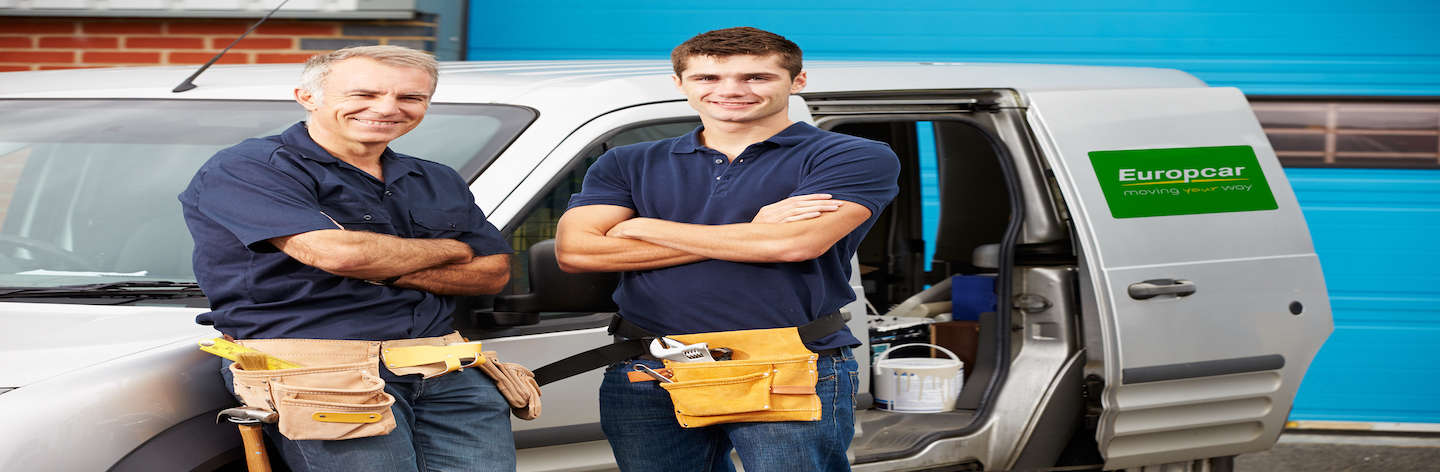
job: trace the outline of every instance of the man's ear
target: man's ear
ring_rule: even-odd
[[[316,102],[316,99],[311,92],[303,88],[296,88],[294,91],[295,100],[305,108],[310,111],[316,110],[319,106]]]
[[[683,82],[680,76],[676,74],[672,74],[671,77],[677,90],[681,90],[683,92],[682,86]]]
[[[790,94],[797,94],[803,90],[807,82],[807,75],[805,71],[802,71],[793,79]]]

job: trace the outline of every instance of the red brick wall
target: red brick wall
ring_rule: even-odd
[[[203,64],[231,43],[258,20],[192,19],[0,17],[0,72],[80,68]],[[217,61],[218,64],[298,63],[316,53],[362,44],[395,44],[434,52],[435,19],[422,16],[416,21],[375,20],[370,21],[269,19]]]

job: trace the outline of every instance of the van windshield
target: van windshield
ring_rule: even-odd
[[[195,282],[190,258],[193,245],[177,197],[199,167],[216,152],[248,138],[276,135],[305,117],[305,110],[293,102],[124,100],[0,100],[0,173],[0,287],[47,287],[106,284],[117,282]],[[529,109],[508,106],[433,104],[420,127],[390,145],[394,151],[449,165],[471,180],[535,118]]]

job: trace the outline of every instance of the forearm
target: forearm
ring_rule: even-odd
[[[797,262],[813,259],[825,253],[837,242],[869,218],[871,212],[863,205],[843,205],[832,211],[824,211],[818,216],[782,223],[744,223],[724,225],[705,225],[681,223],[649,218],[635,218],[618,223],[607,232],[607,236],[644,241],[686,253],[727,261],[757,263]]]
[[[474,257],[468,262],[452,264],[445,264],[424,269],[401,276],[393,285],[397,287],[419,290],[439,295],[458,295],[463,296],[493,294],[498,292],[508,283],[510,275],[510,254],[497,254],[486,256]]]
[[[612,238],[627,239],[649,243],[682,253],[735,262],[765,263],[802,261],[818,257],[818,253],[808,251],[798,238],[804,237],[783,224],[767,223],[746,223],[723,225],[705,225],[681,223],[657,219],[637,218],[616,227],[610,234]]]
[[[472,248],[460,241],[449,239],[422,239],[404,238],[383,234],[358,231],[334,230],[320,230],[270,240],[275,246],[301,262],[337,275],[368,280],[382,280],[440,266],[469,262],[473,256]]]
[[[651,270],[707,260],[709,258],[643,241],[590,234],[578,235],[572,234],[563,238],[557,238],[557,261],[562,269],[570,273],[591,272],[610,272]]]
[[[591,205],[571,209],[562,216],[557,226],[556,249],[557,262],[562,270],[573,273],[588,272],[608,272],[650,270],[701,261],[707,258],[642,241],[610,237],[605,233],[617,224],[634,216],[634,211],[625,207],[606,205]]]

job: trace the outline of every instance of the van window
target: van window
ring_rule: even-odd
[[[306,117],[303,109],[293,102],[160,100],[2,100],[0,106],[9,112],[0,117],[0,287],[77,285],[129,281],[195,282],[190,256],[193,244],[176,199],[202,164],[220,150],[248,139],[278,134]],[[531,110],[512,106],[433,104],[423,125],[390,145],[392,149],[462,169],[479,169],[504,147],[535,117]]]
[[[512,261],[512,294],[530,293],[528,250],[534,244],[544,240],[555,238],[557,222],[565,210],[571,195],[580,191],[586,171],[605,152],[616,147],[685,135],[700,125],[697,117],[656,123],[640,124],[635,127],[618,129],[602,138],[582,152],[568,168],[557,176],[547,191],[542,192],[538,203],[514,229],[510,236],[510,244],[516,252]]]

